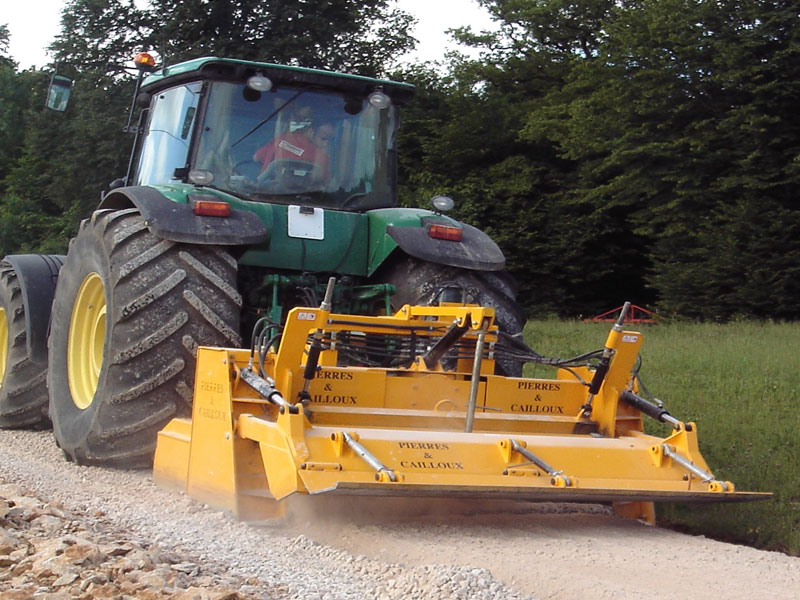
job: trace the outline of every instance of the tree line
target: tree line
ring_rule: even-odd
[[[127,0],[71,0],[64,11],[61,32],[51,46],[60,72],[76,79],[68,113],[58,114],[42,108],[50,71],[19,70],[7,54],[8,30],[0,25],[0,253],[63,251],[81,219],[91,212],[109,181],[125,172],[131,139],[121,131],[134,83],[122,67],[137,50],[154,49],[166,64],[207,54],[338,70],[415,82],[418,96],[404,111],[399,145],[401,201],[408,206],[425,205],[433,194],[449,194],[457,201],[454,216],[484,229],[501,245],[520,287],[519,298],[530,314],[593,315],[629,300],[668,315],[714,320],[748,317],[796,320],[800,312],[800,204],[796,198],[800,173],[800,9],[790,0],[478,0],[498,25],[491,33],[460,29],[453,34],[479,54],[475,59],[454,52],[441,63],[396,66],[394,58],[415,44],[409,30],[414,21],[386,0],[220,0],[216,2],[155,0],[144,10]]]

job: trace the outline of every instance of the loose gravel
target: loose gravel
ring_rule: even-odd
[[[245,598],[324,600],[366,599],[515,599],[531,598],[704,599],[711,593],[730,598],[768,597],[778,600],[800,598],[800,559],[689,536],[613,516],[606,508],[471,501],[402,500],[304,497],[291,501],[287,516],[265,526],[252,526],[196,502],[183,494],[156,487],[149,471],[118,471],[66,463],[48,432],[0,431],[0,488],[29,494],[87,521],[105,537],[175,557],[178,564],[197,565],[197,572],[182,573],[183,580],[165,583],[165,593],[217,585],[232,586]]]
[[[511,590],[495,580],[486,568],[436,564],[407,567],[349,553],[317,542],[305,534],[294,534],[283,519],[268,527],[254,527],[193,501],[184,494],[161,490],[152,482],[149,471],[122,471],[80,466],[66,462],[55,446],[49,432],[1,431],[2,449],[0,453],[0,478],[6,483],[24,484],[36,494],[99,520],[107,527],[146,538],[157,547],[169,548],[211,572],[221,565],[244,582],[240,588],[243,593],[261,598],[302,598],[307,600],[416,598],[423,599],[522,599],[530,596]]]

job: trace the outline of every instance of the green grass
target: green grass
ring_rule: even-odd
[[[737,504],[694,505],[671,504],[658,506],[659,523],[707,536],[800,555],[800,329],[800,324],[738,322],[725,325],[677,323],[625,327],[644,333],[642,377],[650,392],[662,400],[672,415],[683,421],[694,421],[698,427],[701,452],[717,478],[733,481],[739,491],[773,491],[774,499],[764,502]],[[525,341],[537,351],[548,356],[568,357],[603,346],[610,324],[548,320],[528,322],[525,329]],[[553,377],[553,371],[527,364],[525,375]],[[648,432],[666,436],[667,428],[648,419]]]

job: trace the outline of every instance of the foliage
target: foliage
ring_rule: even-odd
[[[460,216],[494,233],[509,258],[508,266],[521,282],[523,301],[535,313],[592,314],[620,304],[624,299],[690,317],[726,320],[738,314],[794,319],[800,315],[796,299],[800,264],[799,207],[796,196],[800,146],[800,118],[792,106],[798,94],[798,13],[793,3],[761,0],[629,0],[623,3],[603,0],[479,0],[499,23],[497,33],[456,32],[459,38],[483,51],[477,62],[453,57],[446,82],[433,89],[441,109],[426,117],[412,113],[413,157],[406,157],[412,185],[424,182],[428,190],[453,193],[460,205]]]
[[[123,175],[131,139],[122,133],[120,119],[128,105],[131,89],[108,79],[106,86],[78,78],[73,89],[71,105],[65,114],[44,109],[44,102],[49,76],[41,72],[23,72],[17,77],[28,82],[27,108],[24,112],[24,136],[19,158],[3,180],[3,201],[0,205],[0,249],[4,254],[19,251],[42,252],[65,251],[69,238],[77,228],[78,222],[92,211],[113,175]]]
[[[454,215],[483,229],[499,243],[520,286],[520,299],[531,314],[591,315],[629,301],[666,313],[724,322],[740,315],[785,319],[800,318],[800,205],[796,197],[800,175],[800,115],[795,107],[800,85],[800,18],[795,3],[783,0],[476,0],[497,22],[496,32],[454,31],[455,38],[481,52],[477,60],[455,53],[447,57],[446,72],[424,63],[397,69],[391,77],[417,83],[419,95],[404,111],[399,151],[401,202],[425,206],[434,194],[449,194],[457,201]],[[2,250],[51,245],[88,213],[109,181],[124,172],[130,143],[119,131],[134,82],[122,67],[135,51],[154,48],[167,63],[208,53],[383,76],[394,58],[412,45],[409,16],[394,9],[388,0],[219,0],[154,0],[144,9],[132,0],[70,0],[53,47],[61,72],[75,78],[75,98],[66,115],[44,115],[41,106],[45,76],[21,71],[5,55],[8,31],[0,26],[0,192],[10,198],[0,214]],[[16,229],[11,204],[28,213],[18,216],[26,226]]]
[[[9,43],[10,39],[10,35],[8,28],[6,24],[0,24],[0,65],[11,65],[11,59],[7,56]]]
[[[594,211],[616,206],[623,210],[633,232],[645,237],[653,267],[648,280],[660,293],[663,309],[694,317],[729,318],[736,313],[780,317],[797,317],[788,294],[797,288],[798,243],[778,247],[758,241],[764,235],[784,240],[786,229],[796,229],[800,215],[793,195],[798,183],[795,159],[800,151],[800,120],[789,106],[796,87],[798,44],[786,30],[797,17],[796,10],[766,2],[642,1],[628,3],[606,22],[607,40],[572,72],[564,87],[538,110],[530,114],[526,136],[545,136],[558,145],[559,154],[576,162],[578,176],[572,194]]]
[[[575,65],[596,51],[599,36],[593,31],[599,19],[610,10],[611,2],[599,2],[563,7],[561,2],[483,2],[501,22],[501,31],[493,35],[477,35],[465,30],[458,33],[460,40],[486,48],[479,62],[453,56],[449,81],[438,90],[440,110],[432,116],[413,109],[404,121],[412,133],[422,120],[428,131],[416,144],[417,155],[402,159],[413,164],[411,186],[423,179],[439,193],[453,194],[459,205],[457,215],[491,233],[507,255],[508,267],[520,282],[520,297],[531,312],[571,314],[596,312],[627,299],[643,305],[653,298],[644,287],[641,274],[647,265],[641,238],[633,232],[616,205],[596,206],[571,193],[576,163],[559,150],[557,139],[525,134],[530,117],[546,99],[559,94]]]
[[[3,64],[0,58],[0,101],[0,191],[2,191],[2,181],[6,174],[12,169],[19,157],[21,149],[21,140],[23,133],[23,115],[27,107],[28,91],[26,77],[17,74],[12,64]]]
[[[378,75],[392,56],[410,49],[414,42],[408,31],[413,21],[409,15],[389,7],[388,0],[218,0],[210,3],[205,0],[151,0],[148,8],[138,8],[134,0],[71,0],[63,15],[62,31],[53,45],[58,60],[90,70],[112,68],[128,62],[136,51],[145,49],[159,52],[163,64],[174,64],[183,60],[211,55],[347,71],[353,70],[366,75]]]
[[[354,1],[350,0],[221,0],[217,2],[154,0],[144,9],[132,0],[70,0],[62,14],[62,30],[52,45],[59,74],[74,79],[72,98],[65,114],[44,110],[44,96],[50,75],[31,71],[17,72],[15,65],[3,56],[7,45],[7,28],[0,27],[0,183],[0,249],[1,253],[64,251],[80,220],[90,215],[111,180],[125,175],[133,137],[122,132],[135,83],[126,66],[138,50],[155,49],[168,64],[208,54],[343,70],[358,69],[361,73],[379,75],[393,53],[406,51],[414,42],[408,33],[411,16],[391,8],[387,0]]]

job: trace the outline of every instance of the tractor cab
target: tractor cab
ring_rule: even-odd
[[[396,198],[393,182],[396,169],[394,148],[398,122],[397,105],[411,94],[412,86],[354,76],[226,59],[200,59],[150,74],[142,84],[143,101],[149,104],[141,120],[143,133],[131,182],[139,186],[188,183],[221,191],[251,201],[362,210],[394,206]]]

